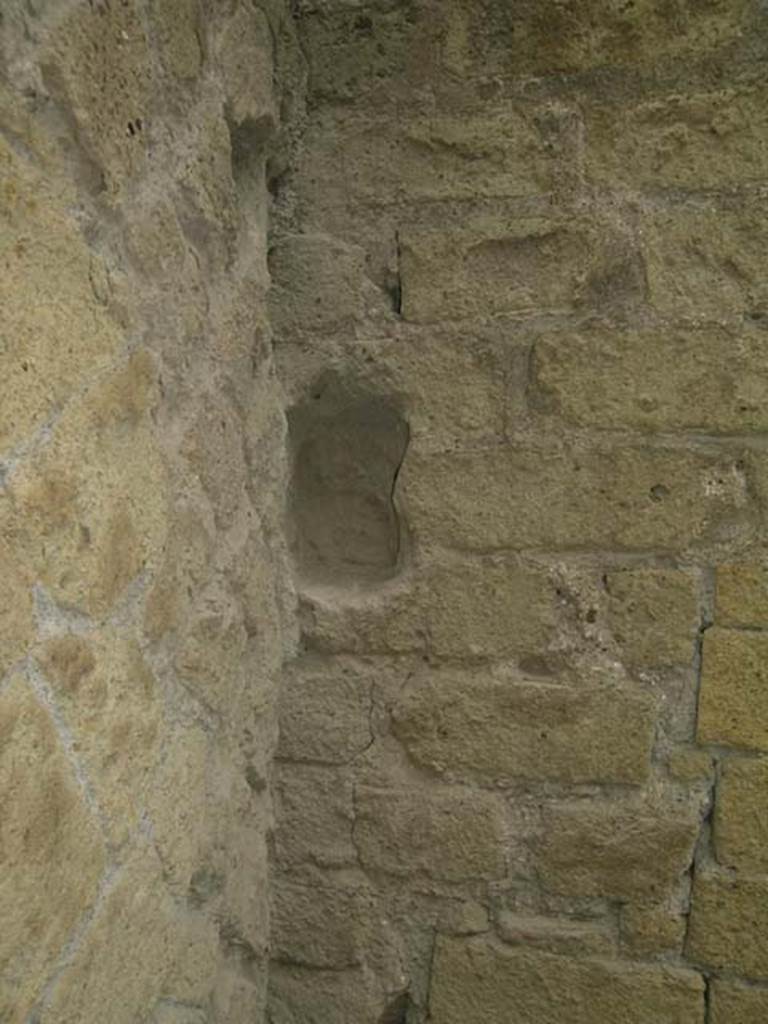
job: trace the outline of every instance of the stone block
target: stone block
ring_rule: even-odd
[[[365,869],[403,877],[425,875],[431,878],[457,882],[483,878],[498,879],[505,874],[505,851],[503,805],[498,797],[460,787],[390,790],[362,788],[356,792],[354,840]]]
[[[768,634],[714,628],[705,634],[703,651],[701,685],[699,700],[697,734],[699,743],[715,743],[745,749],[768,750]]]
[[[236,409],[226,400],[217,396],[208,398],[201,403],[199,411],[183,440],[182,450],[192,469],[200,481],[214,511],[217,526],[225,529],[231,525],[245,498],[248,473],[243,447],[243,424]]]
[[[768,375],[764,359],[765,337],[760,331],[741,328],[737,331],[714,326],[706,329],[670,328],[623,330],[600,328],[544,336],[536,341],[533,356],[534,399],[539,408],[579,426],[606,428],[633,428],[650,431],[695,430],[710,433],[741,433],[764,430],[767,422],[765,410],[768,397]]]
[[[269,267],[273,285],[269,293],[270,315],[277,343],[303,333],[310,335],[349,332],[368,319],[381,320],[390,314],[383,295],[367,277],[365,253],[362,248],[323,234],[286,235],[270,250]]]
[[[675,889],[690,867],[699,828],[699,813],[695,804],[670,800],[666,801],[613,803],[598,801],[554,804],[545,811],[543,838],[538,849],[537,865],[542,884],[551,891],[565,895],[624,900],[644,899],[659,902]]]
[[[620,929],[622,947],[630,956],[640,958],[681,954],[685,938],[686,918],[681,907],[675,905],[675,901],[659,904],[631,903],[621,906]]]
[[[764,980],[768,978],[768,885],[765,880],[733,878],[711,873],[697,872],[692,895],[692,906],[685,954],[691,960],[714,968],[731,971],[748,978]]]
[[[737,86],[706,93],[675,93],[632,106],[604,106],[586,112],[587,172],[592,180],[614,187],[619,183],[637,189],[677,188],[714,189],[761,183],[768,172],[768,107],[764,87]]]
[[[270,924],[271,956],[276,961],[295,965],[338,970],[361,965],[369,937],[368,933],[376,910],[373,899],[363,891],[319,886],[305,886],[293,884],[274,878]]]
[[[199,0],[152,0],[150,7],[150,18],[155,31],[158,48],[168,70],[178,82],[186,84],[196,78],[201,70],[203,58],[201,43],[203,32],[201,21]]]
[[[714,827],[715,852],[719,863],[752,874],[768,874],[768,759],[746,760],[728,758],[721,762],[721,775],[716,788]]]
[[[171,1002],[195,1005],[203,1002],[213,987],[221,953],[219,930],[217,923],[195,914],[180,914],[164,887],[159,865],[151,850],[134,851],[123,869],[104,892],[86,931],[54,988],[40,1015],[41,1024],[80,1024],[84,1021],[108,1019],[116,1024],[127,1024],[141,1018],[163,998]]]
[[[768,567],[752,564],[731,564],[716,567],[716,591],[715,622],[720,626],[743,626],[747,627],[768,626]]]
[[[269,971],[269,1017],[271,1024],[327,1024],[334,1022],[386,1020],[388,1005],[386,998],[378,990],[370,971],[359,968],[343,970],[324,970],[273,963]]]
[[[0,912],[4,924],[0,934],[0,1019],[16,1024],[28,1018],[79,922],[94,904],[106,862],[103,838],[88,807],[73,765],[65,753],[49,712],[37,702],[27,681],[15,676],[0,694],[0,790],[3,794],[0,830]]]
[[[0,530],[55,602],[95,615],[105,615],[141,571],[151,572],[158,566],[167,531],[167,471],[148,417],[156,399],[156,387],[148,387],[143,358],[138,356],[71,402],[54,427],[49,443],[32,458],[22,462],[8,480],[6,510],[0,501]]]
[[[711,1024],[763,1024],[768,1017],[768,990],[721,979],[714,979],[711,984],[710,1004]]]
[[[653,702],[644,695],[614,685],[596,686],[563,685],[490,677],[487,671],[461,672],[446,670],[412,677],[393,710],[394,731],[416,763],[444,775],[493,787],[519,780],[555,781],[565,783],[641,783],[648,775],[655,720]]]
[[[306,658],[288,665],[280,685],[278,758],[296,761],[312,761],[330,764],[344,764],[365,750],[373,741],[370,718],[372,710],[371,671],[356,669],[340,659],[322,659]]]
[[[491,443],[503,437],[508,415],[519,412],[522,403],[517,398],[525,385],[524,346],[514,346],[509,340],[496,337],[478,327],[468,331],[450,331],[418,328],[378,351],[376,370],[379,380],[394,393],[403,395],[410,434],[410,447],[418,450],[443,449],[463,443]]]
[[[497,929],[500,937],[507,944],[568,957],[577,956],[611,957],[615,954],[616,941],[605,925],[591,922],[518,915],[502,910],[497,919]]]
[[[768,304],[768,217],[763,207],[746,202],[720,207],[711,202],[701,207],[674,207],[649,214],[643,232],[650,300],[654,308],[663,315],[695,321],[713,321],[761,314]]]
[[[611,571],[604,575],[607,598],[607,622],[622,658],[629,666],[693,665],[695,640],[701,621],[697,591],[697,578],[693,573],[677,570],[643,568]]]
[[[105,371],[115,357],[122,342],[120,331],[94,290],[93,277],[96,264],[73,218],[67,215],[64,204],[70,196],[64,184],[47,180],[19,158],[5,141],[0,141],[0,167],[4,182],[0,205],[0,257],[3,267],[0,289],[4,328],[4,371],[0,380],[0,458],[54,417],[70,396],[83,386],[89,376]],[[54,337],[67,337],[67,345],[50,343]]]
[[[517,947],[506,947],[482,938],[463,940],[439,937],[433,971],[430,998],[430,1019],[437,1024],[505,1024],[513,1018],[517,1024],[591,1024],[647,1024],[652,1020],[674,1021],[678,1024],[701,1024],[704,1018],[704,981],[697,972],[666,966],[631,965],[617,961],[564,957]]]
[[[393,119],[354,114],[321,111],[305,136],[305,150],[299,157],[299,192],[314,206],[366,205],[367,209],[405,203],[539,195],[553,190],[560,146],[550,138],[547,109],[521,111],[453,112],[432,111],[430,115]]]
[[[35,628],[32,592],[32,580],[21,564],[15,559],[9,546],[0,539],[0,678],[21,658],[34,636]]]
[[[309,646],[326,652],[381,653],[397,654],[430,651],[439,656],[468,659],[537,655],[554,645],[559,602],[555,583],[546,570],[499,555],[427,566],[394,586],[374,595],[318,589],[305,593],[301,624]]]
[[[38,660],[52,687],[61,716],[73,741],[101,811],[103,824],[115,846],[123,844],[137,827],[146,802],[160,750],[162,713],[158,686],[135,641],[106,629],[85,639],[74,634],[63,634],[52,638],[42,646]]]
[[[351,835],[354,818],[352,783],[348,774],[342,769],[289,764],[280,766],[275,772],[274,791],[276,824],[275,833],[275,851],[278,864],[287,869],[311,863],[321,868],[339,868],[357,864],[357,853],[352,843]]]
[[[715,454],[622,446],[606,450],[570,450],[550,447],[539,449],[518,444],[494,450],[407,456],[399,480],[400,495],[409,524],[416,537],[464,550],[562,548],[679,552],[713,543],[750,523],[747,470],[742,459]]]
[[[62,93],[73,113],[91,157],[103,172],[108,194],[115,199],[132,179],[136,179],[146,166],[147,141],[154,105],[155,80],[152,57],[141,14],[135,4],[99,5],[76,5],[52,33],[49,51],[42,56],[50,79]]]
[[[600,305],[608,298],[612,304],[636,303],[645,285],[632,272],[635,261],[632,251],[606,236],[608,228],[598,237],[594,227],[575,221],[522,218],[490,227],[466,228],[444,231],[416,228],[404,230],[399,235],[402,284],[402,314],[406,320],[422,323],[480,318],[506,313],[569,312],[584,304]],[[627,267],[624,284],[620,281],[622,267]],[[601,300],[600,291],[612,292]]]

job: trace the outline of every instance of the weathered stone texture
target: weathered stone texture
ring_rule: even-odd
[[[630,1022],[644,1024],[651,1018],[675,1020],[685,1024],[699,1024],[703,1020],[704,986],[700,976],[694,972],[667,967],[632,966],[603,960],[575,959],[519,949],[504,948],[482,939],[461,941],[445,939],[438,943],[430,1008],[431,1019],[442,1024],[491,1024],[503,1024],[508,1020],[511,1007],[521,1024],[556,1024],[565,1017],[580,1024]]]
[[[714,824],[715,852],[720,863],[744,871],[749,874],[765,874],[768,868],[768,760],[738,760],[730,758],[724,761],[717,787]]]
[[[733,878],[710,873],[696,876],[693,893],[693,902],[686,948],[687,954],[693,961],[715,968],[726,969],[751,978],[765,980],[768,976],[768,887],[764,879]]]
[[[416,762],[438,773],[492,787],[515,780],[530,779],[570,782],[641,783],[647,776],[654,717],[652,703],[641,694],[609,685],[593,687],[490,678],[480,673],[443,672],[418,676],[406,685],[393,712],[394,730]]]
[[[296,45],[281,5],[251,13],[263,46],[254,54],[246,16],[187,0],[30,4],[8,0],[0,17],[0,304],[3,310],[0,344],[0,865],[0,1017],[4,1022],[251,1022],[264,1014],[269,923],[266,872],[270,802],[265,783],[275,744],[277,674],[291,642],[287,617],[289,582],[274,571],[285,559],[278,515],[286,481],[283,437],[264,413],[275,408],[271,346],[250,333],[245,347],[229,324],[266,323],[266,128],[244,131],[254,176],[246,190],[230,127],[269,109],[276,129],[273,34],[287,50]],[[257,504],[250,478],[264,475],[274,496]],[[232,51],[245,40],[249,58],[237,65]]]
[[[744,461],[711,454],[646,448],[618,448],[604,451],[520,446],[474,453],[463,452],[408,458],[403,470],[403,496],[412,527],[418,536],[468,550],[590,547],[675,552],[714,543],[740,527],[750,510]]]
[[[768,750],[768,635],[756,632],[714,629],[706,634],[704,643],[701,690],[699,699],[698,740],[704,743],[716,743],[745,749]]]

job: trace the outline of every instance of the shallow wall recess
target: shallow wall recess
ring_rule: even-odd
[[[408,445],[408,425],[391,400],[360,389],[333,376],[323,376],[288,416],[293,462],[290,508],[290,531],[298,576],[306,583],[371,584],[391,578],[397,573],[402,559],[403,528],[395,501],[395,482]]]

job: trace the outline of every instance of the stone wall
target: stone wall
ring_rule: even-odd
[[[410,1024],[758,1024],[768,1018],[768,564],[767,560],[768,238],[768,8],[758,0],[5,0],[0,22],[0,1023],[14,1024]]]
[[[270,296],[278,364],[288,397],[292,484],[288,509],[302,640],[282,682],[276,770],[270,1021],[274,1024],[538,1024],[673,1021],[685,1024],[755,1024],[768,1018],[768,668],[768,574],[765,539],[768,313],[767,6],[754,0],[598,0],[299,0],[297,22],[309,80],[300,138],[287,169],[276,177]]]
[[[0,770],[0,1015],[3,1024],[250,1024],[263,1018],[269,910],[266,837],[271,818],[269,771],[275,739],[274,693],[293,627],[282,532],[285,418],[273,368],[267,306],[265,158],[296,77],[292,28],[281,6],[190,0],[5,0],[0,6]]]

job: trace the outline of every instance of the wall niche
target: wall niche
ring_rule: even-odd
[[[404,528],[395,501],[395,484],[409,441],[409,427],[396,405],[389,399],[329,374],[317,380],[305,398],[288,412],[289,433],[293,462],[292,480],[289,503],[291,545],[299,579],[308,584],[370,585],[388,580],[398,573],[403,557]]]

